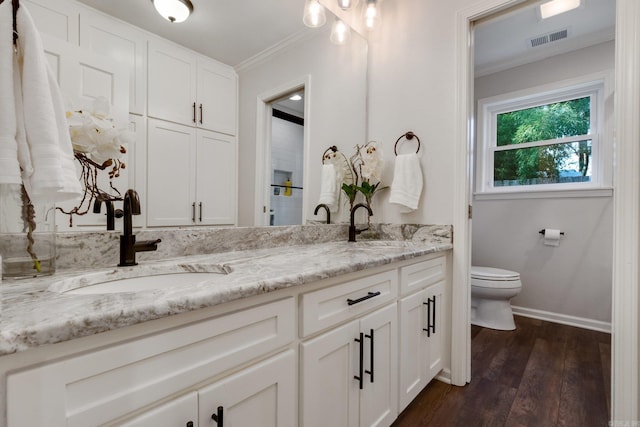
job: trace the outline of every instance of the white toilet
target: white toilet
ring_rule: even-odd
[[[512,330],[516,329],[510,302],[521,290],[522,286],[519,273],[507,270],[485,267],[471,266],[471,323],[475,325],[500,330]]]

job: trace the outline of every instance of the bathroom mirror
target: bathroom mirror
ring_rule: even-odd
[[[312,107],[305,113],[305,120],[310,126],[305,126],[304,179],[298,186],[303,188],[304,200],[302,223],[314,218],[313,209],[318,200],[322,151],[335,144],[344,152],[350,152],[355,144],[366,141],[367,42],[364,37],[354,31],[347,46],[331,45],[330,30],[335,18],[330,11],[326,10],[327,22],[322,28],[310,29],[302,24],[304,2],[300,0],[280,0],[276,2],[258,2],[251,0],[225,0],[217,2],[194,2],[194,12],[185,22],[170,24],[157,14],[151,1],[114,0],[107,2],[99,0],[78,0],[84,4],[234,67],[239,75],[238,184],[238,225],[266,225],[259,216],[267,193],[260,166],[264,163],[264,151],[258,134],[265,130],[260,128],[256,100],[266,93],[274,93],[273,99],[263,99],[267,103],[294,87],[287,87],[294,82],[307,82],[305,105]]]

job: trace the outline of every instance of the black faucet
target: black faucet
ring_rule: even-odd
[[[326,211],[326,223],[329,224],[330,224],[330,209],[328,205],[324,204],[318,204],[315,208],[314,215],[317,215],[320,208],[324,208]]]
[[[125,193],[123,205],[124,216],[123,235],[120,236],[120,262],[117,266],[132,266],[137,265],[136,258],[136,252],[151,251],[157,250],[157,244],[161,242],[161,239],[136,242],[136,237],[132,231],[132,215],[140,215],[140,203],[138,194],[135,190],[130,189]]]
[[[362,203],[358,203],[351,209],[350,216],[349,236],[348,241],[351,242],[356,242],[356,235],[361,233],[363,231],[368,230],[368,227],[363,229],[356,229],[355,222],[355,213],[358,208],[363,207],[368,210],[369,216],[373,216],[373,213],[371,209],[368,205]]]
[[[112,200],[103,199],[102,197],[97,197],[94,203],[93,209],[93,213],[98,214],[101,212],[101,206],[104,201],[106,206],[107,226],[107,230],[115,230],[115,218],[119,218],[123,217],[123,211],[120,209],[114,209],[114,205]]]

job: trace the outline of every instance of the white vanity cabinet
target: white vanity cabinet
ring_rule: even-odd
[[[399,299],[400,342],[399,371],[399,410],[402,411],[437,374],[444,366],[443,356],[445,331],[444,312],[446,308],[444,303],[446,272],[446,257],[441,257],[400,268],[401,294],[410,294]]]
[[[302,295],[303,330],[310,333],[318,329],[349,318],[354,319],[301,343],[301,425],[306,427],[323,426],[389,426],[397,416],[397,385],[396,380],[397,358],[397,310],[395,299],[397,292],[397,270],[393,270]],[[359,315],[390,300],[392,302],[369,314]]]
[[[176,407],[182,419],[182,412],[193,406],[192,400],[184,393],[197,390],[200,411],[201,402],[215,395],[215,381],[221,381],[227,392],[237,387],[239,393],[244,393],[247,380],[255,381],[260,403],[278,404],[269,411],[284,413],[277,398],[290,396],[295,372],[293,349],[261,365],[259,359],[280,348],[284,348],[295,339],[295,298],[289,297],[284,299],[197,322],[159,333],[10,374],[7,379],[7,426],[84,427],[107,424],[118,425],[131,415],[141,417],[132,421],[133,425],[144,426],[162,416],[162,412],[173,413]],[[217,378],[247,363],[252,363],[226,382]],[[257,379],[256,369],[262,373],[270,370],[266,365],[276,368],[262,380]],[[273,397],[273,387],[283,389],[277,397]],[[180,422],[196,421],[196,413]],[[136,413],[147,407],[151,411],[140,415]],[[212,380],[210,389],[205,385],[208,379]],[[233,402],[227,400],[226,405],[233,407]],[[170,398],[177,395],[179,400]]]
[[[155,39],[148,42],[148,116],[232,135],[236,135],[237,97],[237,75],[231,67],[210,59],[198,56],[191,52],[171,43]]]
[[[155,119],[148,119],[147,174],[147,226],[213,225],[233,225],[236,221],[237,179],[237,145],[235,137]]]
[[[295,427],[296,404],[295,369],[296,359],[294,350],[288,350],[284,352],[205,387],[188,393],[165,403],[123,423],[116,423],[121,427],[189,427],[222,425],[229,426]]]

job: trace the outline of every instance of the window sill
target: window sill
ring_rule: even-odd
[[[474,199],[479,201],[488,200],[528,199],[541,199],[564,198],[584,198],[613,197],[613,188],[592,188],[589,189],[555,190],[532,191],[530,190],[502,192],[497,191],[493,192],[474,193]]]

